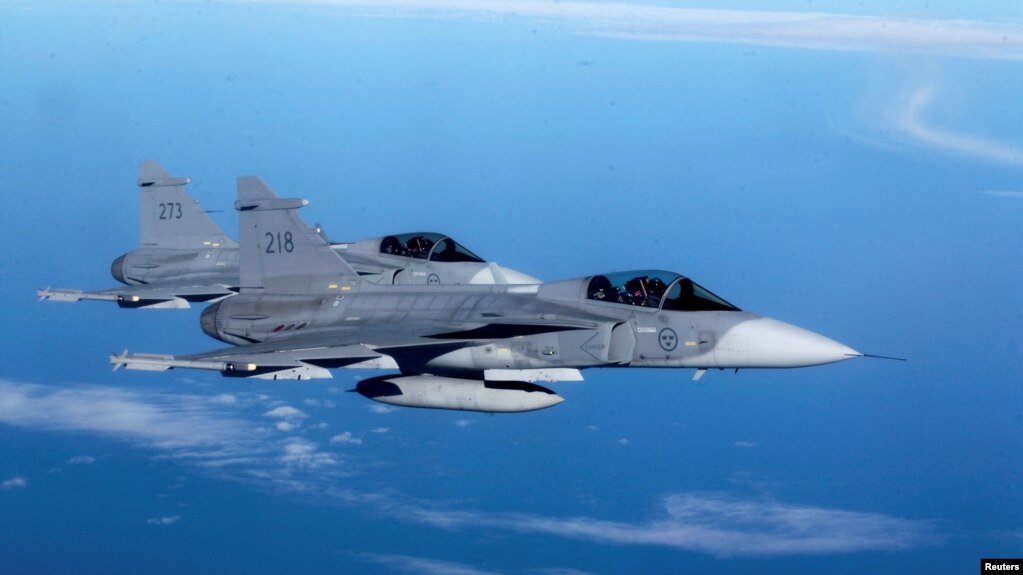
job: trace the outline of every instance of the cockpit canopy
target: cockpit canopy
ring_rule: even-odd
[[[441,262],[468,262],[481,263],[485,261],[451,238],[438,233],[422,232],[388,236],[383,238],[380,245],[380,253],[398,256]]]
[[[740,311],[739,309],[688,278],[672,272],[657,270],[641,270],[593,276],[589,282],[587,290],[587,298],[592,300],[619,304],[678,311]]]

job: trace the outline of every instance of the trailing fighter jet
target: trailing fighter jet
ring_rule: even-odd
[[[362,380],[355,390],[369,399],[393,405],[492,412],[528,411],[557,405],[563,398],[534,382],[581,380],[581,369],[599,367],[695,367],[697,378],[710,368],[786,368],[827,364],[865,355],[845,345],[809,331],[738,308],[686,277],[672,272],[649,270],[598,275],[550,283],[526,285],[381,285],[368,282],[313,229],[303,224],[296,211],[308,202],[301,199],[281,199],[257,177],[239,177],[237,209],[240,223],[240,294],[207,307],[199,320],[204,333],[236,347],[185,356],[123,353],[109,357],[114,367],[159,371],[175,368],[212,369],[226,376],[277,379],[327,378],[334,367],[399,369],[399,373]]]
[[[143,161],[140,165],[139,189],[140,195],[140,247],[119,257],[111,265],[111,275],[125,286],[92,292],[64,289],[44,289],[37,292],[38,298],[59,301],[89,300],[112,301],[125,308],[188,308],[190,303],[215,301],[234,294],[237,286],[238,247],[183,189],[191,180],[185,177],[172,177],[155,161]]]
[[[183,189],[191,180],[185,177],[172,177],[156,161],[142,161],[140,165],[140,247],[117,258],[111,265],[111,275],[126,286],[91,292],[68,289],[41,289],[36,292],[40,300],[67,301],[93,300],[112,301],[125,308],[189,308],[191,303],[210,303],[236,294],[239,279],[238,247]],[[407,284],[522,284],[541,283],[538,279],[480,258],[451,238],[438,233],[422,232],[332,244],[333,249],[341,251],[359,274],[369,282]]]

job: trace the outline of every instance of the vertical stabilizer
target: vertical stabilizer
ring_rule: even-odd
[[[260,178],[249,176],[237,178],[238,198],[235,206],[239,213],[240,253],[240,275],[242,291],[262,291],[266,293],[346,293],[356,288],[359,279],[357,274],[316,230],[306,225],[297,214],[297,210],[309,203],[303,199],[281,199]]]
[[[140,242],[143,247],[156,247],[174,249],[191,249],[236,247],[235,242],[226,236],[216,223],[201,208],[198,203],[185,192],[184,187],[192,180],[184,177],[171,177],[158,162],[146,160],[140,163],[138,186],[140,193]]]

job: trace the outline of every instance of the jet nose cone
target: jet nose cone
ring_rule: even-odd
[[[503,267],[495,263],[491,263],[480,270],[470,278],[469,284],[539,284],[543,283],[541,280],[509,268]]]
[[[737,325],[723,335],[719,344],[721,351],[745,355],[751,367],[800,367],[827,364],[862,356],[859,352],[843,344],[821,335],[771,318],[758,317]]]

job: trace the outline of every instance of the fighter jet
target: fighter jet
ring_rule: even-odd
[[[140,165],[139,189],[140,201],[140,247],[115,259],[110,268],[113,277],[126,286],[92,292],[67,289],[43,289],[36,293],[41,300],[66,301],[94,300],[115,302],[123,308],[189,308],[191,303],[215,301],[236,294],[238,258],[237,246],[183,189],[191,180],[186,177],[172,177],[155,161],[143,161]]]
[[[240,223],[240,294],[207,307],[199,320],[205,334],[237,347],[184,356],[126,353],[109,356],[115,368],[161,371],[178,367],[219,371],[225,376],[276,379],[328,378],[334,368],[375,368],[399,371],[359,381],[355,391],[374,401],[400,406],[492,412],[528,411],[557,405],[563,398],[534,382],[582,380],[581,369],[604,367],[656,367],[695,368],[697,377],[713,368],[789,368],[827,364],[865,355],[845,345],[798,327],[742,310],[684,276],[667,271],[647,270],[596,275],[550,283],[526,285],[381,285],[368,282],[314,230],[303,223],[296,212],[308,202],[301,199],[281,199],[258,177],[239,177],[237,209]]]
[[[542,283],[538,279],[512,269],[484,260],[451,238],[435,232],[420,232],[380,237],[354,242],[332,242],[332,246],[355,271],[369,281],[382,284],[530,284]]]
[[[126,286],[91,292],[69,289],[43,289],[36,291],[39,299],[71,302],[85,300],[112,301],[125,308],[174,309],[189,308],[191,303],[211,303],[236,294],[239,283],[238,247],[183,189],[191,180],[186,177],[172,177],[156,161],[142,161],[140,165],[140,247],[117,258],[111,265],[111,275]],[[332,248],[342,252],[355,270],[368,282],[407,284],[533,284],[540,280],[481,258],[451,238],[439,233],[421,232],[331,244]],[[321,227],[316,230],[327,239]]]

